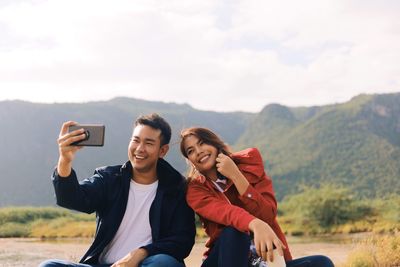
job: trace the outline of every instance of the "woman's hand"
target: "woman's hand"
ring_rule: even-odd
[[[240,195],[243,195],[246,191],[249,185],[249,183],[242,173],[241,173],[239,169],[233,160],[228,156],[222,153],[220,153],[216,159],[217,164],[216,162],[217,171],[221,174],[229,179],[234,183],[237,190]]]
[[[148,254],[146,250],[142,248],[140,248],[135,250],[134,250],[126,255],[126,256],[114,263],[111,267],[136,267],[146,258]]]
[[[254,236],[254,242],[257,253],[265,262],[268,258],[272,263],[273,259],[273,246],[275,245],[279,255],[283,256],[283,249],[286,249],[285,245],[282,242],[277,236],[273,230],[268,224],[261,220],[256,218],[249,223],[249,229],[253,232]]]
[[[241,173],[234,161],[228,156],[222,153],[219,153],[216,159],[216,163],[217,171],[223,175],[224,176],[231,179],[235,178],[240,175],[241,175]]]

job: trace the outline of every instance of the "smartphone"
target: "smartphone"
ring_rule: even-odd
[[[79,124],[81,125],[77,125],[69,126],[69,132],[80,129],[85,129],[85,132],[84,132],[86,136],[83,140],[72,143],[71,145],[78,146],[103,146],[104,144],[105,126],[101,124]]]

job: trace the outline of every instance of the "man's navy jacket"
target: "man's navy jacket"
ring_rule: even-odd
[[[73,170],[68,178],[60,177],[55,169],[52,177],[56,195],[57,204],[63,207],[89,213],[96,212],[96,221],[97,225],[95,238],[91,246],[80,261],[81,263],[98,264],[99,257],[103,250],[109,243],[116,233],[123,218],[127,204],[132,168],[130,161],[122,165],[97,168],[93,176],[78,183],[76,174]],[[163,159],[159,159],[157,165],[157,175],[159,182],[155,198],[151,206],[149,215],[153,242],[143,247],[147,250],[149,256],[162,253],[170,255],[182,262],[189,255],[194,243],[195,233],[194,212],[187,204],[185,197],[186,191],[186,182],[184,177]]]

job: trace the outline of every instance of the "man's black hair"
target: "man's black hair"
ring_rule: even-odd
[[[159,129],[161,132],[160,138],[161,142],[161,146],[167,144],[169,144],[171,137],[171,128],[169,124],[160,116],[156,113],[151,113],[153,114],[146,115],[142,115],[137,118],[134,125],[136,126],[139,125],[146,125],[151,127],[155,129]]]

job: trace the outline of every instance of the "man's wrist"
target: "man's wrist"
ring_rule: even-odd
[[[57,172],[60,177],[66,177],[70,176],[72,169],[72,162],[69,162],[62,158],[60,158],[57,165]]]

